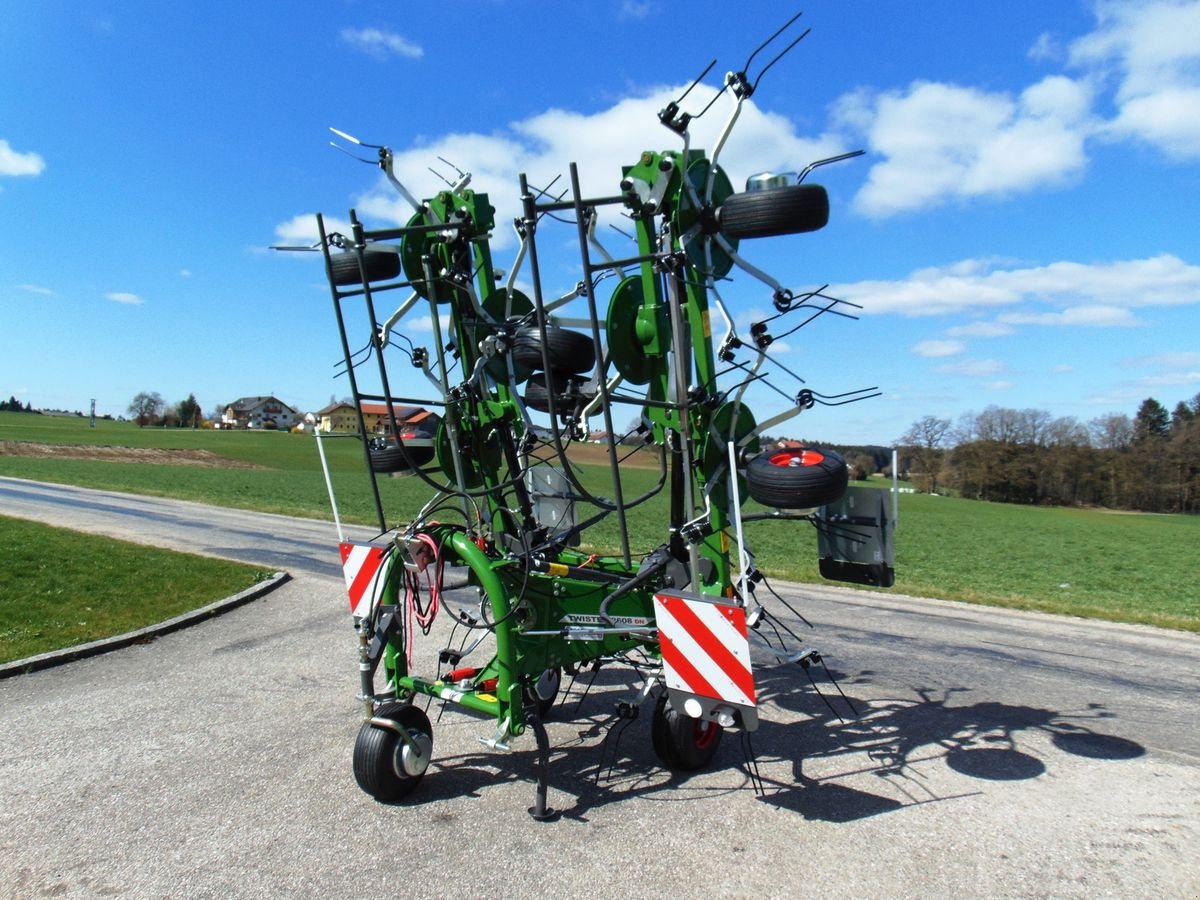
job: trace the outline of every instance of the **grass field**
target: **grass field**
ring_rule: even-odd
[[[246,589],[268,573],[253,566],[146,547],[21,520],[0,516],[0,657],[2,663],[127,632],[162,621]]]
[[[896,563],[898,592],[1200,631],[1200,583],[1193,577],[1195,548],[1200,542],[1200,517],[1116,514],[1100,510],[1035,508],[902,493]],[[86,420],[0,413],[0,474],[114,490],[153,494],[328,520],[330,511],[314,440],[308,436],[279,433],[139,429],[130,423],[100,422],[91,430]],[[756,523],[748,534],[761,569],[771,578],[818,582],[815,530],[806,523]],[[325,441],[342,518],[367,523],[375,521],[359,444],[354,440]],[[162,451],[153,463],[130,464],[99,459],[10,454],[15,442],[71,447],[86,458],[87,446],[117,446]],[[390,524],[410,519],[433,493],[416,477],[380,479]],[[666,502],[662,494],[630,513],[630,535],[634,549],[648,550],[665,540]],[[653,486],[658,475],[652,465],[635,457],[621,466],[627,498]],[[596,550],[617,546],[616,522],[610,518],[585,536]],[[201,450],[218,458],[198,462],[185,457]],[[603,469],[589,467],[588,480],[603,478]]]

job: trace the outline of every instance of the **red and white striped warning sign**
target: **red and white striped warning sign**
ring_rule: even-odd
[[[389,547],[349,542],[339,543],[345,581],[352,613],[356,617],[366,617],[382,597],[389,566]]]
[[[755,707],[756,701],[744,608],[715,602],[710,599],[658,593],[655,597],[656,617],[667,688],[743,706]]]

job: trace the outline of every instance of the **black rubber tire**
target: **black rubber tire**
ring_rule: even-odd
[[[546,348],[550,371],[569,374],[581,374],[591,372],[594,368],[596,359],[594,342],[590,337],[581,333],[555,327],[548,327],[546,331]],[[544,369],[541,332],[537,326],[528,326],[519,330],[513,341],[512,355],[515,363],[537,370]]]
[[[791,448],[762,452],[750,460],[745,472],[748,490],[752,498],[764,505],[784,509],[809,509],[832,503],[841,498],[845,491],[849,480],[849,471],[844,458],[833,450],[813,448]]]
[[[727,237],[739,239],[765,237],[816,231],[827,224],[829,216],[829,200],[825,188],[819,185],[798,184],[768,190],[739,193],[728,197],[716,213],[719,230]]]
[[[528,407],[544,412],[550,412],[548,380],[553,384],[554,391],[555,411],[560,414],[574,412],[580,400],[586,401],[592,399],[592,393],[584,392],[581,380],[555,372],[547,373],[540,372],[531,375],[525,385],[523,398]]]
[[[652,713],[651,736],[654,751],[664,765],[674,771],[694,771],[704,767],[712,760],[718,750],[723,729],[715,722],[691,718],[675,710],[664,693],[658,700]]]
[[[407,745],[397,732],[364,722],[357,737],[353,752],[353,771],[357,783],[364,792],[381,802],[391,802],[401,799],[412,791],[424,775],[425,767],[414,773],[406,769],[404,752]],[[420,742],[427,741],[430,755],[433,747],[432,727],[426,713],[411,704],[390,703],[383,705],[376,710],[375,716],[396,722],[407,730]]]
[[[416,447],[408,446],[402,449],[397,443],[390,441],[384,444],[371,446],[369,452],[371,470],[377,473],[390,473],[422,466],[430,462],[434,456],[433,447]]]
[[[399,253],[369,249],[364,251],[363,265],[369,282],[384,280],[398,277],[401,270]],[[357,252],[347,251],[330,255],[330,270],[333,283],[340,286],[362,284]]]

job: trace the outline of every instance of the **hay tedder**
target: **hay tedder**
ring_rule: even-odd
[[[746,527],[759,521],[812,523],[818,529],[823,576],[885,586],[892,584],[891,519],[878,491],[847,487],[848,467],[836,452],[809,447],[765,448],[763,435],[814,404],[839,405],[877,394],[874,388],[825,396],[806,386],[791,394],[773,383],[780,373],[803,384],[771,351],[773,326],[788,317],[788,334],[826,314],[852,317],[853,306],[817,290],[793,292],[742,255],[754,240],[819,230],[828,222],[828,192],[803,180],[814,168],[858,153],[813,162],[798,175],[760,174],[736,192],[717,159],[757,81],[746,74],[758,51],[715,94],[732,107],[710,154],[692,146],[684,95],[658,113],[675,149],[647,150],[616,174],[606,196],[584,196],[575,164],[560,194],[520,176],[515,259],[505,273],[493,258],[494,209],[462,172],[437,195],[419,202],[397,178],[390,149],[338,136],[377,153],[376,163],[412,211],[404,226],[368,231],[351,210],[349,234],[319,230],[380,537],[339,545],[356,630],[365,717],[353,751],[353,773],[364,791],[383,802],[401,799],[422,779],[432,757],[433,727],[418,698],[437,698],[491,722],[481,742],[500,751],[529,729],[539,750],[535,816],[545,817],[549,737],[541,720],[551,712],[562,678],[607,663],[632,665],[639,688],[618,714],[629,720],[650,700],[653,751],[672,770],[696,770],[711,761],[726,728],[751,733],[759,724],[751,651],[781,665],[818,663],[821,657],[754,596],[761,582]],[[542,229],[563,226],[579,246],[579,278],[566,292],[547,295],[538,244]],[[735,273],[768,290],[774,314],[741,330],[720,292]],[[430,638],[447,568],[464,575],[476,598],[443,617],[466,637],[446,647]],[[381,484],[391,473],[426,482],[430,500],[397,523],[385,513]],[[622,215],[635,245],[624,257],[611,255],[596,233],[601,216]],[[746,401],[747,390],[761,382],[787,398],[786,411],[759,423]],[[431,413],[414,425],[413,408]]]

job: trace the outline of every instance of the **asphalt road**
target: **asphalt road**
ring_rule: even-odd
[[[678,896],[682,894],[850,897],[1048,896],[1196,897],[1200,888],[1200,638],[1190,635],[829,587],[776,586],[816,627],[811,635],[858,713],[853,715],[819,670],[814,677],[840,722],[797,668],[757,670],[763,723],[752,739],[766,793],[756,796],[736,734],[727,734],[712,769],[690,777],[670,776],[655,764],[645,715],[606,748],[615,761],[598,775],[607,718],[632,681],[622,669],[604,669],[586,697],[579,683],[553,715],[550,802],[562,815],[550,824],[532,821],[534,741],[523,737],[507,755],[479,746],[488,724],[451,710],[435,721],[434,764],[405,805],[379,805],[357,790],[349,759],[359,720],[355,648],[331,524],[0,478],[0,512],[155,544],[232,557],[290,571],[294,579],[267,597],[185,631],[95,658],[0,681],[0,894],[7,896],[514,896]]]

